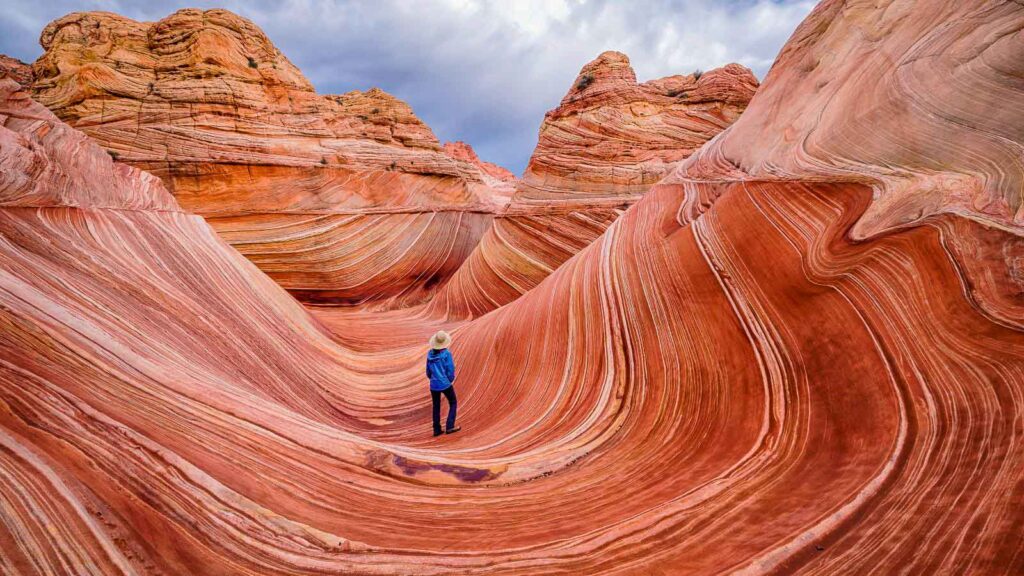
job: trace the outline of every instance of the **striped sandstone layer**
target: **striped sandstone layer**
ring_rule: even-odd
[[[19,60],[0,54],[0,78],[10,78],[22,86],[31,86],[33,75],[31,66]]]
[[[377,299],[387,306],[423,300],[458,267],[490,224],[492,213],[506,202],[512,187],[469,161],[446,154],[430,129],[403,102],[378,89],[321,96],[256,25],[228,11],[184,9],[152,24],[102,12],[73,13],[46,26],[40,39],[45,52],[34,64],[33,97],[102,145],[116,159],[159,176],[184,209],[203,216],[231,244],[292,293],[312,301],[353,304]]]
[[[742,119],[656,185],[591,243],[517,301],[470,322],[452,323],[463,432],[432,439],[421,362],[425,337],[439,325],[402,311],[362,315],[362,321],[336,324],[326,314],[315,317],[219,238],[201,218],[180,211],[159,180],[120,164],[0,80],[0,497],[1,571],[14,574],[1018,574],[1024,570],[1024,273],[1024,226],[1009,217],[1020,204],[1020,164],[982,161],[1021,149],[1024,116],[1001,112],[1024,107],[1020,76],[1024,9],[1013,3],[829,1],[820,5],[796,31]],[[924,188],[893,186],[898,177],[938,176],[957,201],[925,204],[919,218],[892,226],[887,209],[933,198]],[[936,74],[944,80],[942,100],[892,106],[881,94],[932,95],[921,87]],[[772,105],[781,97],[814,101],[792,117]],[[992,92],[999,94],[1000,123],[990,125]],[[1008,211],[980,210],[989,198],[1003,198]],[[802,158],[777,165],[789,147]],[[847,144],[817,140],[819,130]]]
[[[454,317],[475,317],[510,302],[532,288],[573,255],[599,237],[609,225],[677,164],[737,119],[757,89],[757,80],[747,68],[733,64],[704,73],[668,77],[639,84],[627,56],[618,52],[605,52],[583,68],[559,106],[545,115],[536,149],[509,205],[483,237],[480,244],[431,305],[432,313]]]
[[[512,189],[517,179],[512,172],[502,167],[492,163],[481,160],[470,145],[461,141],[446,142],[443,147],[446,154],[456,159],[466,161],[476,166],[489,175],[498,180],[513,184]]]

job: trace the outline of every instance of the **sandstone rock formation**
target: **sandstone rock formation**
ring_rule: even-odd
[[[599,201],[619,205],[637,200],[672,167],[738,118],[757,89],[758,81],[747,68],[733,64],[698,75],[672,76],[639,84],[627,56],[617,52],[605,52],[584,67],[557,108],[547,113],[540,129],[538,144],[517,191],[515,207],[575,205],[584,200],[583,208]]]
[[[463,432],[430,438],[420,358],[433,322],[406,312],[366,313],[331,337],[332,309],[311,315],[265,274],[226,245],[200,217],[179,210],[159,180],[118,163],[0,79],[0,535],[0,571],[13,574],[1017,574],[1024,571],[1024,442],[1024,226],[1007,215],[1020,205],[1022,165],[993,161],[1024,146],[1024,116],[991,111],[993,91],[1003,109],[1022,109],[1024,96],[1013,67],[1021,62],[1024,10],[1012,2],[826,0],[796,31],[742,119],[658,183],[593,242],[518,300],[470,322],[452,323]],[[892,222],[890,213],[912,204],[915,219]],[[781,94],[800,111],[780,113]],[[944,98],[923,89],[935,77]],[[921,183],[943,182],[939,195]],[[1000,197],[1008,210],[986,208]]]
[[[33,75],[31,66],[14,58],[0,54],[0,79],[5,78],[10,78],[22,86],[30,86],[33,79]]]
[[[517,178],[513,173],[502,167],[492,163],[481,160],[470,145],[461,141],[446,142],[443,147],[446,154],[458,160],[466,161],[478,167],[486,174],[500,181],[512,184],[516,182]]]
[[[532,288],[573,255],[600,236],[610,224],[674,166],[737,119],[757,89],[757,80],[747,68],[733,64],[704,73],[668,77],[638,84],[628,58],[619,52],[605,52],[584,67],[557,109],[548,112],[541,127],[537,147],[509,205],[466,262],[430,306],[434,313],[456,317],[477,316],[515,299]]]
[[[45,53],[34,65],[33,96],[64,120],[94,138],[117,159],[160,176],[185,210],[202,215],[233,245],[288,290],[311,301],[356,302],[372,299],[419,301],[457,268],[490,224],[491,213],[507,201],[509,187],[471,161],[446,154],[429,128],[416,118],[409,106],[379,89],[322,96],[254,24],[228,11],[185,9],[154,23],[140,23],[108,12],[73,13],[48,25],[40,37]]]

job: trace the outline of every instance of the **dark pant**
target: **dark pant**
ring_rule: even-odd
[[[452,386],[440,391],[431,390],[432,405],[433,411],[433,425],[435,433],[441,431],[440,419],[441,403],[440,398],[443,393],[449,404],[449,409],[446,424],[446,430],[452,430],[455,426],[457,407],[457,399],[453,384]]]

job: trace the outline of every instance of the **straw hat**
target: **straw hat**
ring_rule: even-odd
[[[447,348],[451,342],[451,338],[449,334],[442,330],[434,334],[430,339],[429,344],[432,349],[439,350]]]

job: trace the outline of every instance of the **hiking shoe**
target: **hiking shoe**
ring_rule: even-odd
[[[435,437],[442,435],[445,432],[442,432],[439,428],[438,430],[434,430],[433,435]]]
[[[453,428],[446,431],[446,434],[452,434],[457,432],[461,430],[461,426],[457,426]]]

